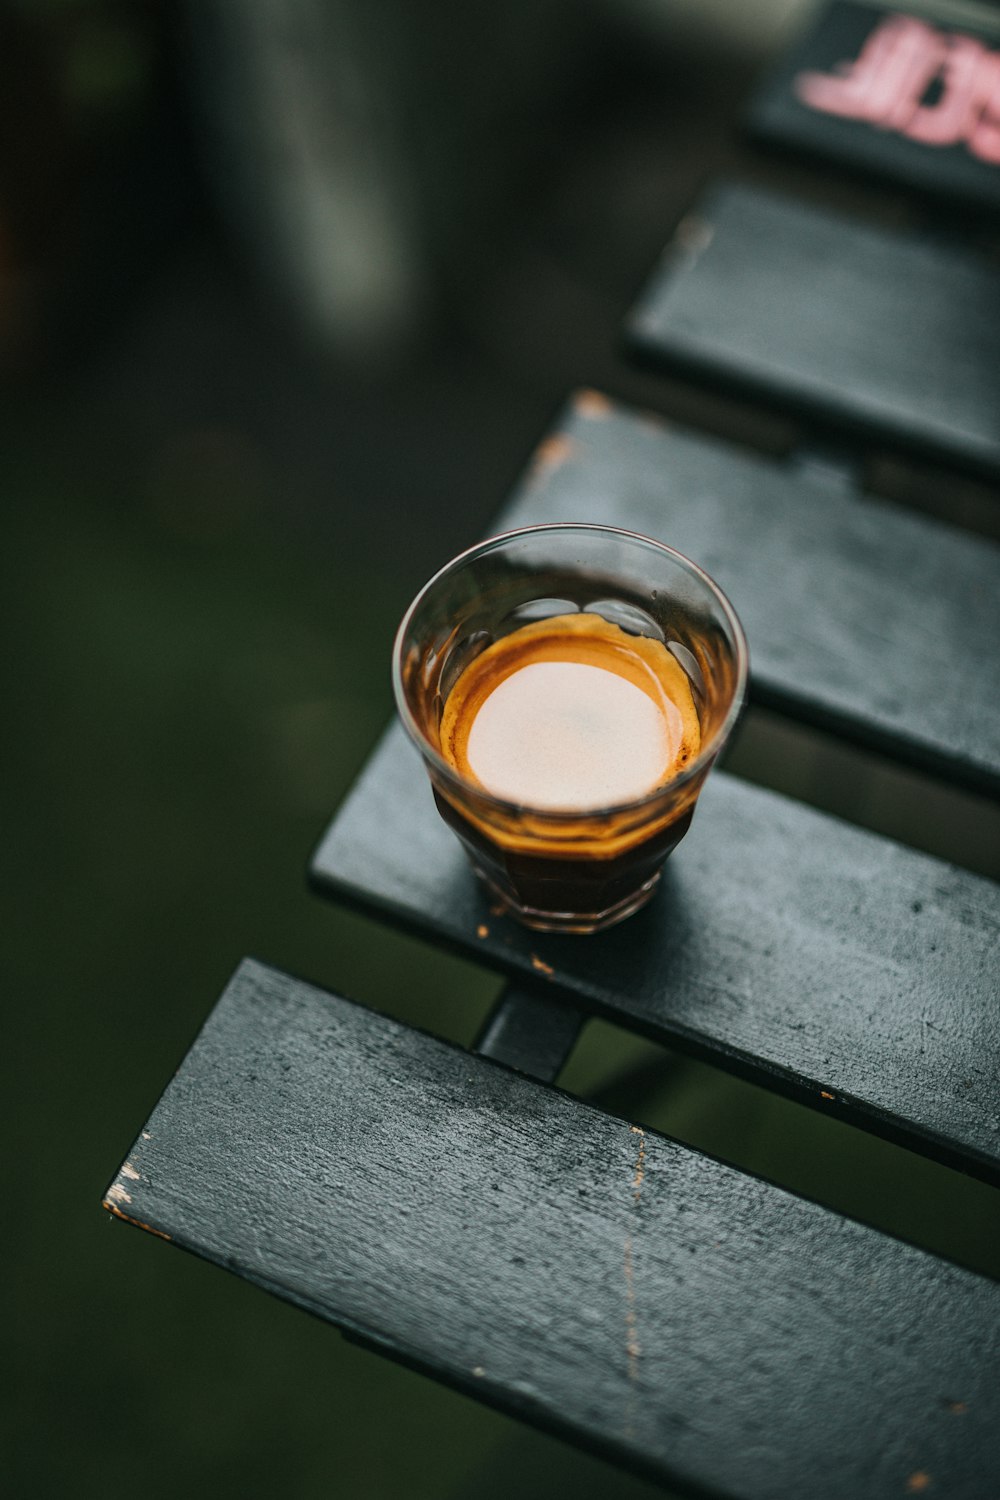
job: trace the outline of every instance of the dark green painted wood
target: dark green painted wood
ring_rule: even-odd
[[[906,30],[922,32],[931,51],[939,43],[942,63],[922,98],[933,107],[950,109],[947,90],[961,90],[970,73],[964,65],[946,81],[946,57],[956,49],[978,44],[985,54],[1000,51],[1000,21],[982,8],[974,25],[968,15],[949,19],[946,10],[914,17],[908,7],[860,4],[852,0],[835,0],[809,19],[809,26],[766,77],[751,104],[747,121],[750,134],[762,144],[818,158],[899,186],[948,207],[958,206],[993,219],[1000,213],[1000,165],[970,147],[969,133],[982,119],[982,108],[964,111],[964,131],[955,115],[955,137],[924,141],[914,129],[913,111],[899,105],[925,82],[922,72],[911,86],[886,51],[882,56],[899,80],[897,87],[879,92],[884,113],[878,116],[858,105],[855,115],[825,111],[806,103],[800,85],[802,75],[816,73],[830,77],[861,74],[856,65],[874,35],[889,20],[903,16]],[[912,49],[912,36],[900,40]]]
[[[629,345],[638,357],[776,404],[826,426],[996,477],[1000,472],[1000,273],[968,252],[913,235],[877,228],[801,203],[740,185],[710,189],[682,226],[628,322]]]
[[[541,1081],[550,1082],[555,1080],[572,1051],[586,1018],[585,1013],[580,1007],[518,985],[509,985],[487,1018],[473,1048],[479,1055],[493,1059]]]
[[[1000,546],[864,495],[843,483],[676,429],[584,393],[558,425],[494,529],[541,522],[584,521],[621,525],[667,542],[705,567],[727,592],[742,620],[750,644],[752,699],[982,792],[1000,796]]]
[[[763,1500],[884,1500],[927,1483],[950,1500],[985,1500],[1000,1469],[1000,1287],[518,1075],[249,961],[239,971],[152,1115],[105,1199],[112,1210],[333,1322],[355,1337],[498,1407],[690,1492]]]
[[[584,938],[535,933],[494,912],[451,832],[438,817],[420,759],[400,728],[393,725],[323,838],[310,867],[317,888],[456,948],[525,982],[551,984],[554,993],[971,1173],[1000,1183],[1000,1026],[1000,887],[720,772],[712,773],[685,841],[668,862],[661,890],[647,909],[605,934]]]

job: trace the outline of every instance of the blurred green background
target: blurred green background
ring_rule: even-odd
[[[349,1344],[317,1321],[106,1216],[99,1198],[235,965],[247,953],[450,1037],[468,1042],[499,987],[493,976],[325,904],[305,890],[307,857],[391,710],[386,661],[397,618],[427,572],[482,532],[569,390],[584,383],[774,449],[788,439],[780,425],[626,370],[616,352],[621,316],[702,178],[741,160],[732,132],[744,91],[804,6],[762,5],[752,36],[737,6],[625,6],[612,27],[606,8],[510,7],[498,32],[447,4],[412,7],[289,4],[279,27],[273,7],[208,5],[52,3],[8,5],[0,19],[0,333],[3,604],[3,998],[4,1349],[0,1468],[9,1495],[86,1496],[127,1481],[151,1497],[177,1494],[418,1497],[653,1494],[651,1489]],[[992,1274],[999,1273],[997,1193],[595,1023],[567,1068],[564,1085]],[[734,750],[730,767],[838,811],[848,784],[871,825],[996,876],[997,823],[981,806],[757,713]],[[289,248],[313,236],[348,248],[295,259]],[[312,210],[325,195],[344,217]],[[962,491],[975,521],[982,497]]]

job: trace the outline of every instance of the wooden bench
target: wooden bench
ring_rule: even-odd
[[[817,430],[842,442],[875,442],[996,480],[1000,475],[1000,304],[995,267],[961,248],[913,233],[891,231],[787,197],[735,183],[711,187],[679,228],[660,269],[630,318],[628,335],[632,352],[652,365],[680,371],[723,389],[750,395],[810,421]]]
[[[568,520],[607,521],[659,537],[700,562],[735,600],[752,646],[752,691],[755,701],[989,795],[1000,796],[1000,678],[989,642],[1000,636],[1000,546],[861,492],[849,471],[765,458],[623,408],[589,391],[575,397],[497,524],[504,527]]]
[[[475,959],[512,982],[471,1050],[460,1049],[249,960],[240,967],[107,1192],[108,1209],[333,1322],[350,1337],[645,1476],[692,1493],[753,1499],[931,1494],[987,1500],[1000,1472],[1000,1285],[552,1086],[588,1017],[600,1017],[989,1184],[1000,1184],[998,972],[1000,895],[997,884],[718,770],[651,906],[620,927],[588,940],[527,932],[490,902],[434,809],[421,765],[399,729],[391,726],[317,847],[309,873],[318,890]],[[753,702],[973,794],[993,809],[1000,794],[1000,550],[993,543],[862,493],[854,463],[866,443],[887,444],[993,480],[1000,474],[1000,278],[961,249],[872,228],[744,187],[713,188],[685,224],[629,324],[640,357],[792,411],[839,448],[838,466],[760,457],[583,392],[546,437],[494,529],[540,521],[598,519],[659,536],[702,562],[732,597],[751,638]]]
[[[708,784],[682,855],[668,865],[664,891],[650,912],[591,942],[543,937],[491,913],[489,899],[468,879],[462,852],[435,813],[420,764],[399,728],[393,726],[322,842],[311,867],[319,888],[481,958],[521,981],[544,975],[550,989],[857,1123],[999,1181],[1000,1121],[992,1100],[1000,1062],[1000,1030],[992,1025],[998,911],[996,886],[717,772]],[[959,718],[973,686],[998,714],[1000,667],[993,649],[1000,596],[1000,549],[890,508],[873,518],[849,497],[790,483],[800,520],[782,506],[782,467],[671,433],[586,395],[550,440],[499,527],[563,519],[604,520],[680,542],[700,530],[713,568],[749,619],[757,694],[759,656],[765,700],[869,738],[889,697],[902,717],[880,744],[901,745],[905,759],[949,761],[949,773],[967,779],[974,756],[958,745],[927,755],[927,708],[941,693]],[[995,622],[971,643],[961,672],[940,640],[959,642],[972,596]],[[912,578],[896,566],[878,591],[878,558],[888,562],[896,524],[917,543],[900,549],[898,564],[916,552],[924,563]],[[980,741],[983,763],[969,779],[996,792],[997,718]],[[941,636],[934,647],[916,617],[928,592]],[[862,535],[884,520],[888,553],[868,553]],[[822,568],[788,534],[810,532]],[[832,707],[841,673],[856,674]],[[940,1025],[948,1028],[946,1048],[930,1040]],[[761,515],[768,496],[776,507],[768,525]],[[901,624],[898,637],[881,623],[886,616]],[[831,995],[832,964],[841,977]]]
[[[701,1493],[880,1500],[931,1486],[948,1496],[985,1500],[1000,1466],[999,1286],[492,1063],[249,961],[241,966],[130,1154],[105,1201],[114,1211],[335,1323],[351,1338],[644,1474]]]
[[[585,1015],[602,1015],[994,1184],[1000,1179],[996,957],[1000,912],[996,885],[717,772],[655,904],[620,928],[588,941],[529,933],[492,909],[434,808],[416,754],[393,727],[323,839],[311,868],[321,889],[490,964],[516,980],[479,1040],[478,1058],[252,963],[239,971],[108,1192],[108,1207],[337,1323],[348,1335],[644,1474],[697,1490],[736,1495],[901,1495],[932,1482],[946,1494],[982,1495],[996,1469],[1000,1287],[534,1081],[555,1078]],[[558,518],[566,505],[666,533],[704,524],[734,595],[759,611],[761,682],[769,702],[815,718],[817,689],[808,665],[827,625],[869,644],[873,659],[823,720],[865,739],[878,713],[865,687],[881,659],[905,673],[928,669],[921,639],[869,637],[870,618],[904,607],[908,574],[897,568],[874,593],[878,566],[850,529],[882,521],[902,549],[938,568],[939,632],[962,631],[962,568],[991,607],[999,577],[997,550],[925,519],[865,507],[838,487],[811,489],[789,469],[670,429],[585,393],[545,443],[500,524]],[[994,789],[990,730],[951,745],[915,694],[879,744]],[[831,587],[808,593],[809,558],[784,541],[796,504],[844,543],[838,551],[816,536]],[[769,608],[760,552],[745,541],[759,527],[774,538],[798,611],[792,631]],[[966,669],[996,685],[994,659],[980,636]],[[940,692],[955,662],[940,653]],[[764,522],[765,496],[777,496],[770,528]]]

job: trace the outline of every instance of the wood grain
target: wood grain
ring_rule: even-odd
[[[677,548],[705,568],[726,591],[740,616],[750,644],[753,699],[982,793],[1000,794],[1000,546],[858,492],[849,482],[761,457],[679,430],[587,392],[572,401],[493,529],[557,521],[589,521],[640,531]]]
[[[327,831],[311,862],[311,877],[320,890],[446,944],[531,986],[545,990],[989,1181],[1000,1182],[1000,1031],[997,1027],[1000,892],[995,884],[716,771],[709,779],[689,834],[667,864],[661,888],[648,908],[613,930],[586,939],[531,932],[497,913],[435,809],[423,767],[400,727],[392,726]]]
[[[922,1474],[949,1500],[984,1500],[1000,1466],[1000,1393],[996,1380],[1000,1287],[520,1076],[248,961],[237,974],[145,1127],[104,1201],[115,1212],[339,1325],[345,1332],[476,1397],[686,1491],[754,1500],[903,1497]]]
[[[899,448],[996,478],[1000,473],[1000,273],[967,251],[929,238],[874,227],[784,197],[741,186],[723,185],[710,190],[686,219],[628,322],[628,346],[642,359],[775,404],[838,433]]]

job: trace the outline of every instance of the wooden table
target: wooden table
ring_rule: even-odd
[[[345,1334],[515,1415],[686,1492],[737,1497],[879,1497],[923,1493],[987,1500],[1000,1474],[1000,1285],[553,1086],[586,1018],[602,1017],[996,1187],[1000,1182],[1000,888],[990,880],[718,770],[651,906],[618,928],[586,940],[528,932],[490,901],[436,813],[418,756],[392,725],[318,845],[309,873],[317,889],[505,973],[511,984],[472,1050],[461,1049],[250,960],[241,965],[106,1194],[108,1209],[337,1324]],[[540,521],[602,520],[655,535],[696,557],[730,593],[752,642],[751,703],[967,792],[994,819],[1000,786],[1000,549],[990,540],[870,495],[860,477],[872,444],[995,481],[1000,474],[1000,276],[965,247],[872,227],[741,185],[713,186],[687,219],[628,323],[631,348],[645,360],[780,407],[804,421],[801,446],[782,459],[764,457],[582,391],[542,442],[494,529]]]

